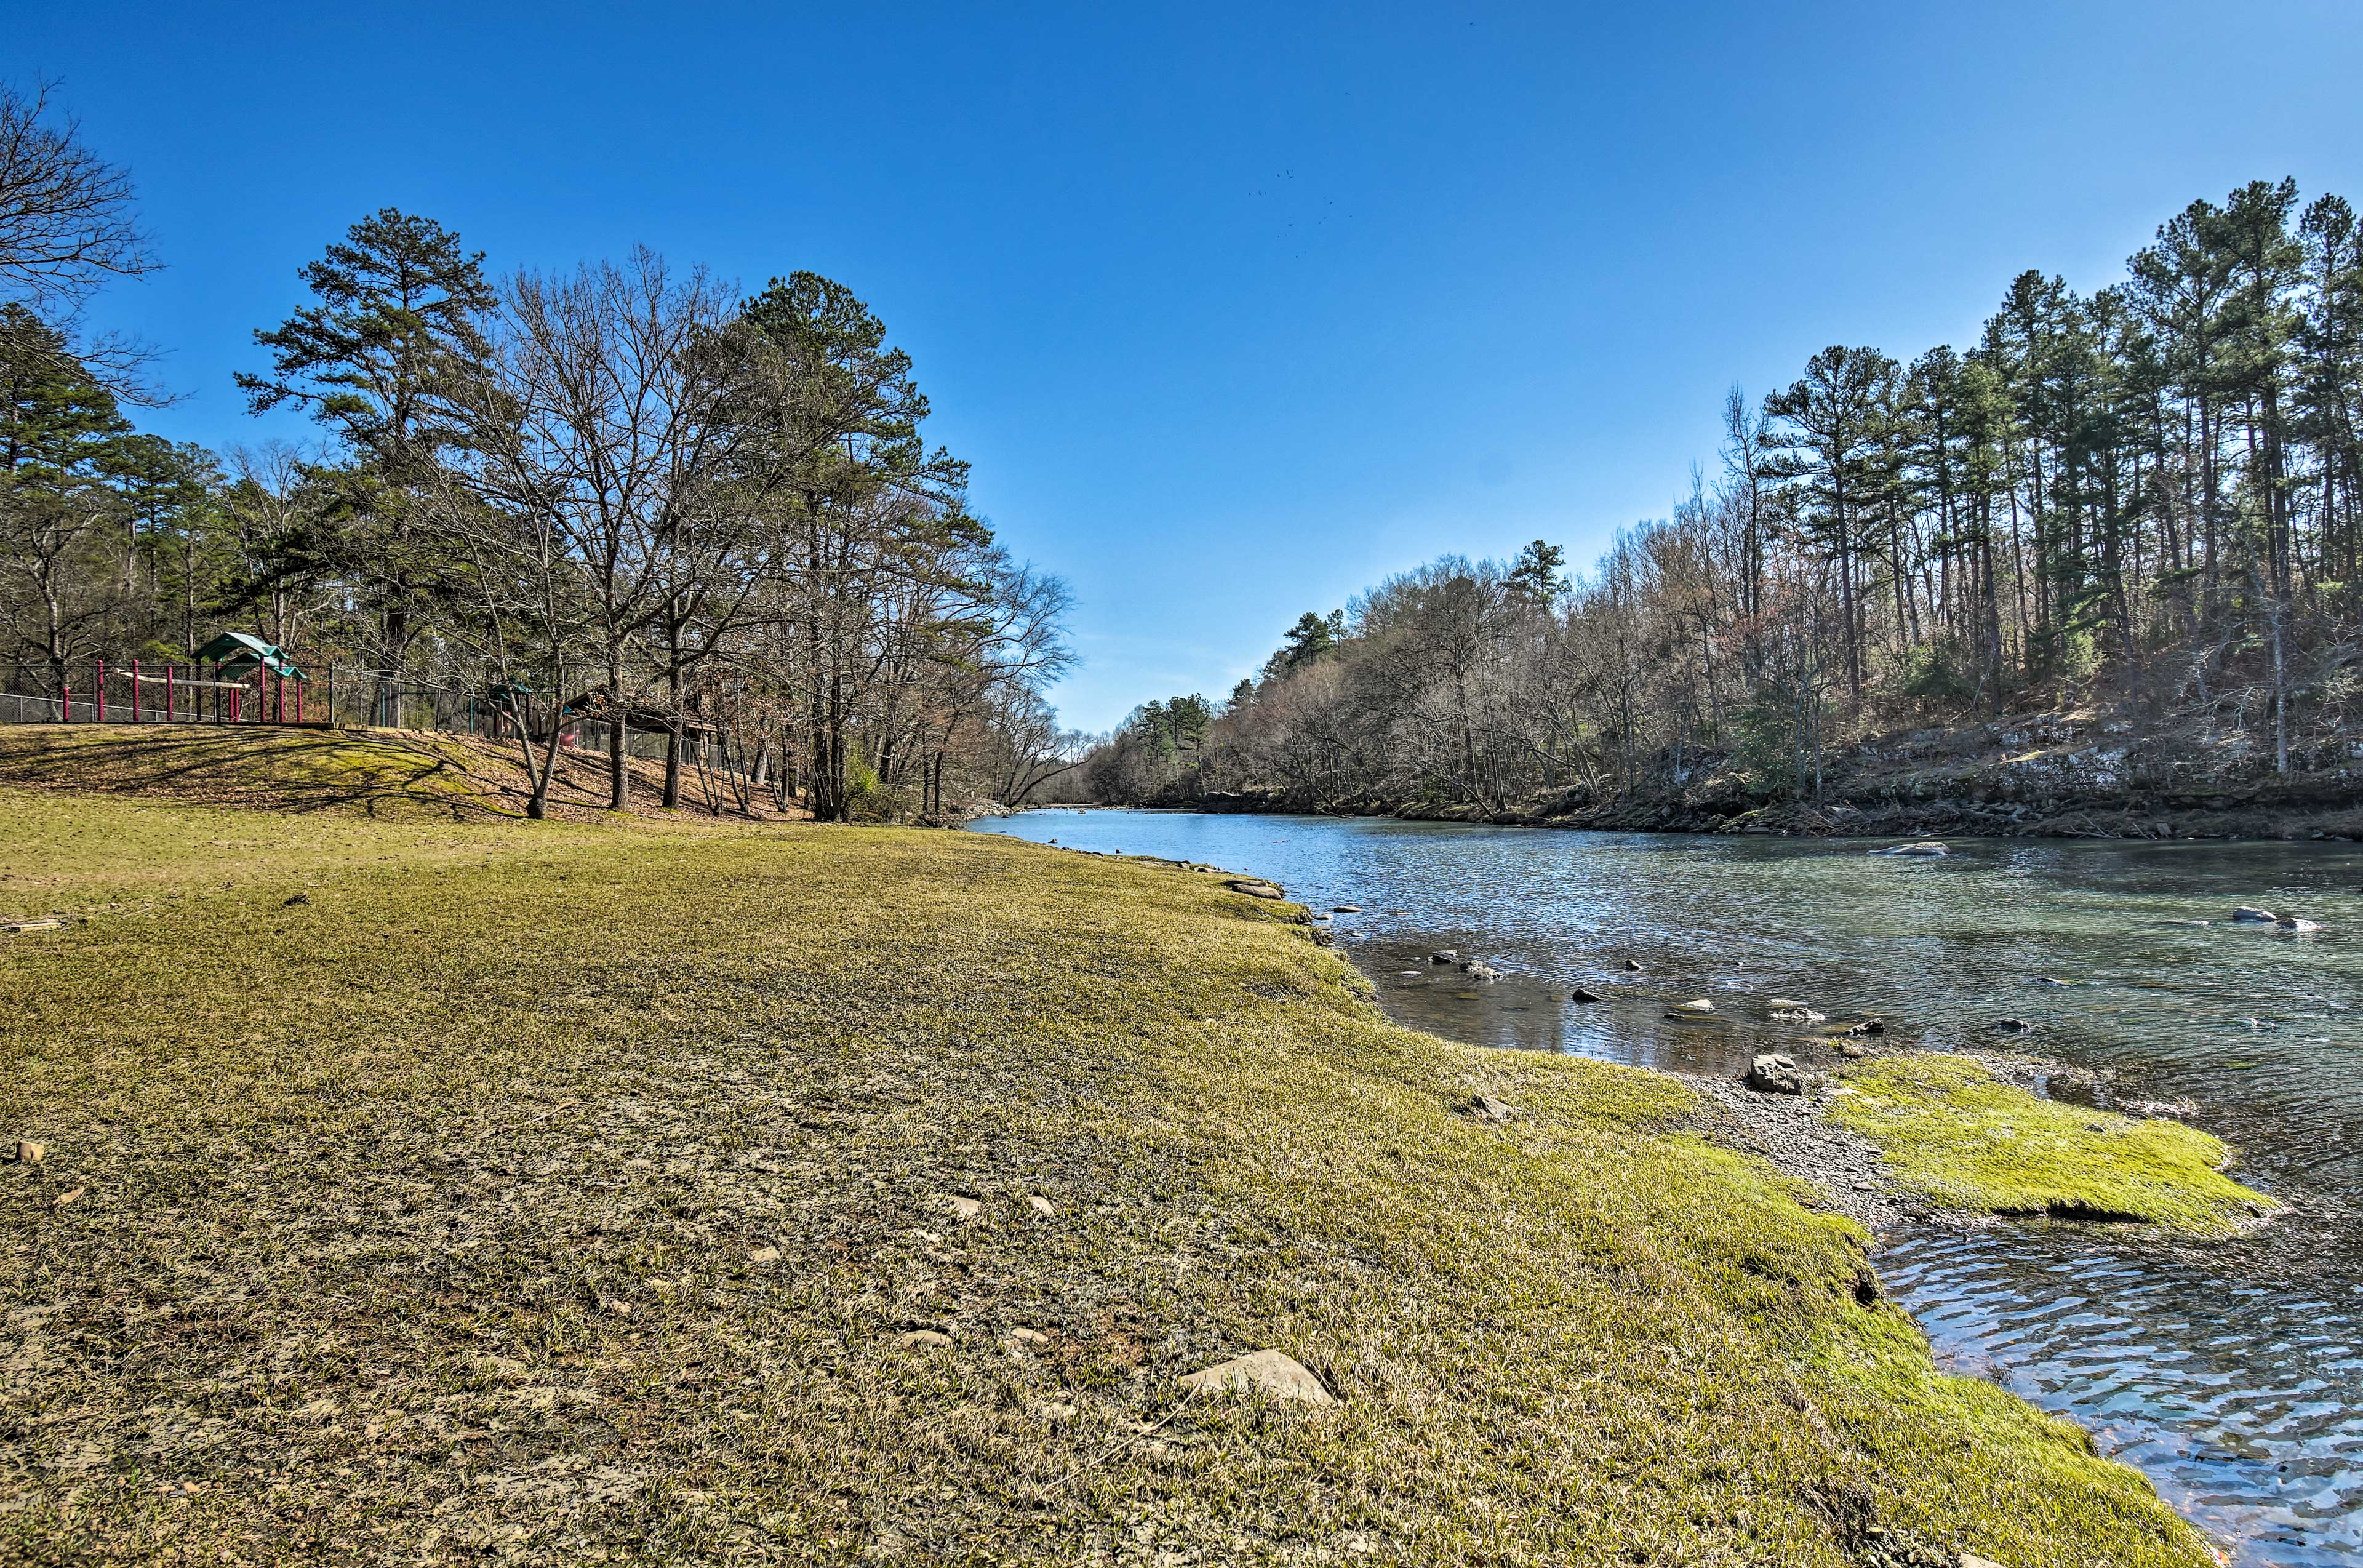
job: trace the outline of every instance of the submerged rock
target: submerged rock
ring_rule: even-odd
[[[1303,1365],[1276,1349],[1264,1349],[1183,1376],[1179,1380],[1186,1388],[1211,1393],[1256,1390],[1275,1398],[1326,1406],[1337,1401],[1317,1377]]]
[[[1572,1002],[1581,1003],[1597,1003],[1604,1000],[1603,995],[1586,987],[1578,987],[1570,995],[1569,999]]]
[[[1636,959],[1628,958],[1623,962],[1624,970],[1636,973],[1642,972],[1646,969],[1646,965]]]
[[[1709,1000],[1702,998],[1670,1005],[1670,1010],[1677,1012],[1693,1014],[1708,1013],[1714,1011],[1714,1004]]]
[[[1459,958],[1457,950],[1448,950],[1434,951],[1429,956],[1431,962],[1440,964],[1453,963]]]
[[[2321,931],[2322,928],[2317,922],[2292,917],[2283,917],[2277,923],[2277,931],[2286,934],[2297,934]]]
[[[1915,841],[1869,851],[1869,854],[1914,858],[1942,857],[1950,854],[1947,846],[1942,842],[1927,841]]]
[[[1997,1020],[1993,1026],[1997,1031],[2007,1033],[2021,1033],[2030,1031],[2033,1026],[2026,1020],[2014,1018],[2005,1018]]]
[[[2268,924],[2278,923],[2280,917],[2270,910],[2254,906],[2238,906],[2233,911],[2231,918],[2235,923],[2259,923]]]
[[[1345,914],[1357,914],[1362,912],[1360,906],[1347,904],[1333,906],[1333,913]]]
[[[1494,981],[1503,977],[1504,972],[1481,960],[1468,960],[1459,965],[1459,971],[1474,979],[1485,981]]]

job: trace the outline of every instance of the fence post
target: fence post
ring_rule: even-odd
[[[168,662],[165,679],[166,710],[165,722],[170,723],[175,719],[174,685],[174,665]]]
[[[141,721],[140,662],[136,656],[131,662],[131,722],[136,725]]]
[[[94,721],[103,724],[105,720],[105,665],[103,659],[94,662],[94,673],[95,704]]]

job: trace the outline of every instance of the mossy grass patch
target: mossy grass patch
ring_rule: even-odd
[[[1877,1059],[1845,1071],[1830,1115],[1876,1143],[1898,1183],[1950,1209],[1992,1214],[2147,1223],[2194,1237],[2233,1233],[2276,1211],[2274,1201],[2232,1180],[2221,1171],[2232,1155],[2221,1140],[2169,1118],[2139,1118],[2044,1098],[2006,1081],[1969,1057],[1914,1051]]]

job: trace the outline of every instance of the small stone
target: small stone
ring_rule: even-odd
[[[1958,1568],[2002,1568],[2001,1564],[1972,1553],[1963,1551],[1958,1554]]]
[[[1343,914],[1358,914],[1362,912],[1360,906],[1348,904],[1333,906],[1333,913]]]
[[[758,1265],[767,1265],[778,1262],[782,1254],[780,1249],[775,1246],[765,1246],[753,1250],[749,1256],[749,1262]]]
[[[13,1155],[15,1162],[26,1164],[38,1164],[46,1158],[46,1146],[39,1142],[28,1140],[18,1140]]]
[[[2277,921],[2277,930],[2282,933],[2297,934],[2321,931],[2322,928],[2317,922],[2292,917],[2283,917]]]
[[[1854,1025],[1850,1032],[1859,1036],[1881,1036],[1887,1031],[1883,1019],[1875,1017]]]
[[[1474,979],[1490,982],[1501,979],[1505,973],[1481,960],[1470,960],[1459,964],[1460,971]]]
[[[1519,1113],[1512,1106],[1482,1093],[1473,1095],[1462,1107],[1480,1120],[1497,1123],[1508,1122],[1516,1118]]]
[[[894,1342],[898,1349],[913,1350],[950,1347],[954,1342],[949,1336],[936,1330],[920,1329],[908,1331],[897,1335]]]
[[[1623,968],[1628,972],[1638,973],[1644,971],[1646,967],[1641,962],[1636,959],[1628,958],[1623,962]]]
[[[1844,1057],[1857,1060],[1864,1058],[1867,1054],[1867,1049],[1859,1044],[1849,1040],[1840,1041],[1837,1047],[1839,1053]]]
[[[2013,1018],[2005,1018],[1996,1021],[1994,1027],[1998,1031],[2007,1033],[2022,1033],[2029,1031],[2033,1026],[2027,1020]]]
[[[1459,957],[1457,950],[1448,950],[1434,951],[1429,956],[1431,963],[1445,964],[1455,962]]]
[[[1570,1002],[1582,1003],[1598,1003],[1604,999],[1601,995],[1586,987],[1578,987],[1570,996]]]
[[[1759,1093],[1802,1095],[1808,1086],[1808,1078],[1789,1056],[1768,1053],[1755,1057],[1744,1078],[1746,1086]]]
[[[2232,912],[2232,921],[2243,923],[2277,923],[2280,917],[2274,911],[2256,906],[2238,906]]]
[[[1031,1328],[1020,1326],[1012,1328],[1009,1331],[1009,1338],[1021,1343],[1037,1344],[1048,1342],[1048,1335]]]
[[[1181,1384],[1193,1390],[1213,1393],[1255,1390],[1274,1397],[1324,1406],[1336,1403],[1335,1397],[1308,1369],[1276,1349],[1264,1349],[1181,1377]]]
[[[1687,1013],[1705,1013],[1714,1011],[1714,1004],[1709,1000],[1702,998],[1670,1005],[1673,1011]]]
[[[1027,1199],[1028,1205],[1038,1214],[1047,1218],[1055,1216],[1057,1212],[1054,1205],[1047,1198],[1039,1195],[1032,1195]]]
[[[79,1185],[62,1194],[54,1200],[53,1207],[61,1208],[74,1203],[87,1192],[87,1187]]]
[[[311,900],[308,895],[299,893],[289,897],[283,901],[283,906],[306,906],[310,904]]]
[[[1053,1402],[1045,1404],[1038,1407],[1037,1414],[1046,1418],[1055,1420],[1070,1419],[1076,1414],[1076,1407],[1070,1403]]]

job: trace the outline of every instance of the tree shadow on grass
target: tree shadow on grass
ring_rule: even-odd
[[[236,730],[201,726],[28,726],[0,728],[0,784],[171,797],[300,813],[354,808],[376,817],[430,816],[462,820],[522,815],[523,796],[495,762],[477,748],[449,743],[451,739],[388,731],[362,733],[279,728]]]

